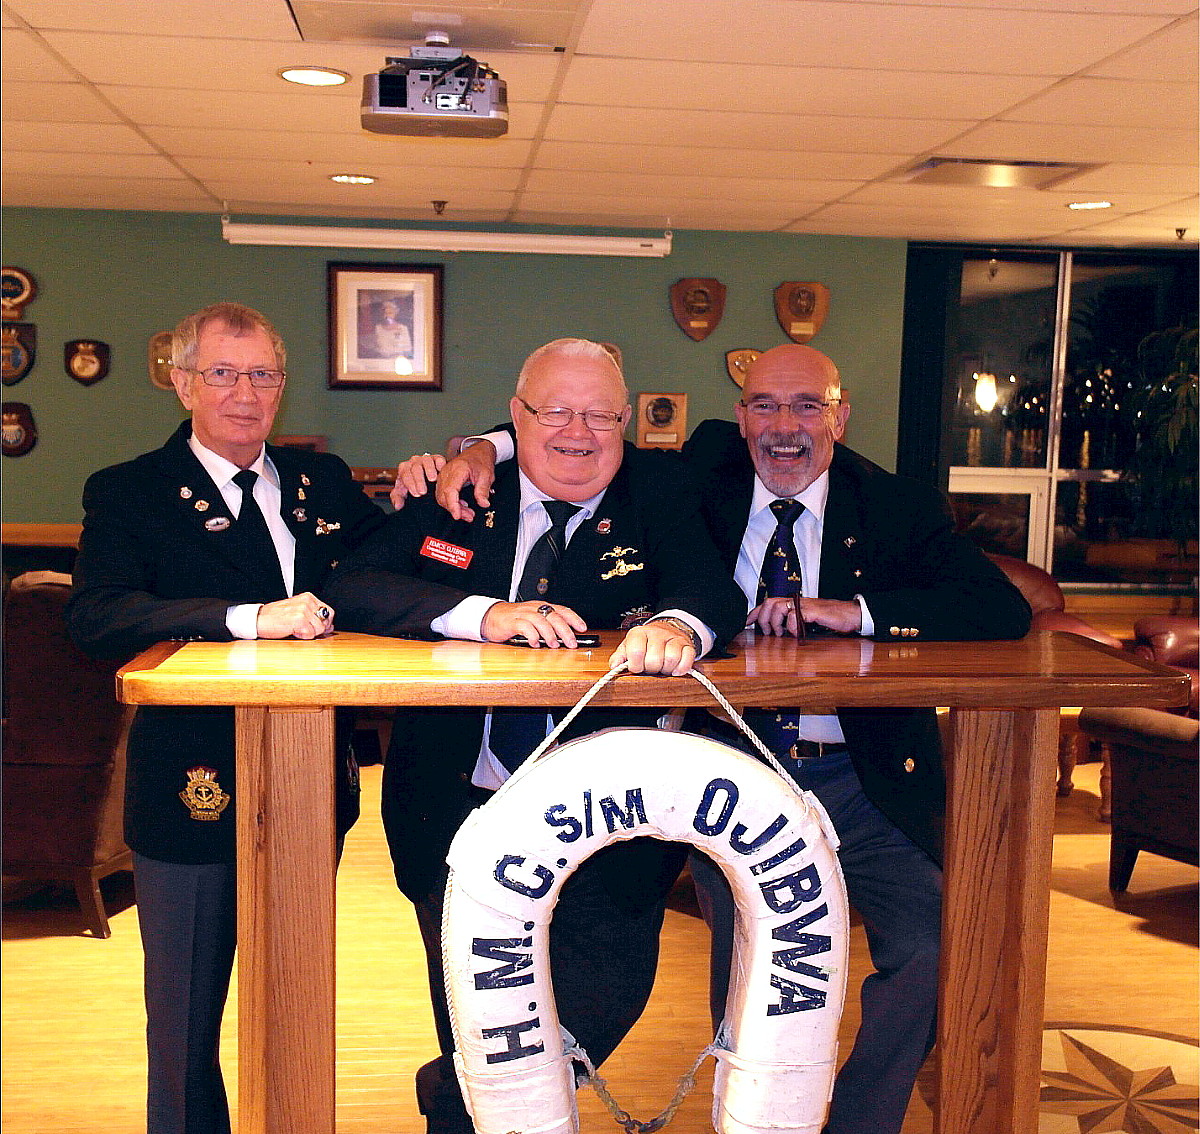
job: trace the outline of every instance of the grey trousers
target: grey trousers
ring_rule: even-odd
[[[899,1134],[918,1071],[934,1043],[937,1005],[942,881],[941,869],[875,808],[865,795],[847,754],[804,760],[792,765],[795,781],[817,796],[829,814],[841,841],[839,858],[846,881],[849,902],[862,918],[875,971],[864,980],[861,993],[862,1023],[850,1054],[837,1077],[826,1128],[827,1134]],[[712,931],[710,1001],[715,1027],[723,1017],[732,956],[734,908],[726,880],[709,858],[694,852],[690,863],[701,909]]]
[[[183,864],[162,862],[134,853],[134,877],[144,960],[148,1069],[147,1134],[228,1134],[231,1125],[219,1060],[220,1031],[236,947],[236,867],[232,864]]]

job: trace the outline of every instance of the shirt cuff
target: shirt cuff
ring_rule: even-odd
[[[431,630],[447,638],[476,641],[481,642],[485,640],[482,633],[482,621],[488,610],[494,605],[502,600],[485,596],[471,595],[431,622]]]
[[[874,634],[874,625],[873,620],[864,598],[861,594],[857,594],[853,597],[859,606],[862,625],[858,633],[864,637],[872,637]]]
[[[226,627],[234,638],[244,640],[258,639],[257,624],[258,614],[263,604],[240,604],[228,607],[225,620]]]
[[[515,454],[515,446],[512,438],[507,431],[502,430],[480,435],[475,435],[464,439],[460,444],[459,452],[461,453],[473,444],[482,441],[490,441],[496,449],[496,464],[512,459]]]
[[[715,633],[706,624],[687,612],[679,609],[667,609],[656,613],[652,618],[663,618],[670,617],[677,618],[684,622],[694,630],[700,638],[701,647],[696,656],[701,658],[710,652],[715,642]]]

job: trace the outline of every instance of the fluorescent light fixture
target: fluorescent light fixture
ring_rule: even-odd
[[[1073,210],[1099,210],[1111,208],[1112,204],[1108,201],[1078,201],[1069,203],[1067,207]]]
[[[373,176],[362,174],[356,174],[343,173],[330,175],[330,180],[340,184],[359,185],[367,185],[374,184],[377,179]]]
[[[618,256],[625,257],[665,257],[671,253],[672,235],[668,231],[661,237],[631,237],[437,230],[417,230],[239,223],[222,220],[222,236],[231,244],[436,251]]]
[[[286,81],[297,84],[317,87],[343,85],[350,79],[348,74],[331,68],[299,66],[284,68],[277,73]]]

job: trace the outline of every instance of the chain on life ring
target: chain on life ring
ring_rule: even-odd
[[[718,1134],[817,1134],[823,1124],[836,1067],[837,1035],[847,976],[848,914],[835,834],[819,802],[771,769],[732,747],[702,737],[651,729],[611,729],[565,744],[520,773],[463,824],[450,850],[443,928],[443,960],[455,1039],[457,1073],[478,1134],[571,1134],[579,1129],[569,1035],[559,1025],[551,983],[548,943],[552,910],[565,879],[588,857],[614,841],[646,836],[691,844],[716,861],[730,883],[738,914],[732,976],[714,1083],[713,1124]]]

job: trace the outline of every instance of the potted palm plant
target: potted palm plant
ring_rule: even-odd
[[[1147,538],[1172,541],[1179,568],[1195,563],[1198,513],[1197,470],[1200,441],[1196,326],[1172,328],[1150,334],[1138,346],[1140,386],[1134,406],[1136,447],[1123,472],[1134,500],[1137,534]]]

